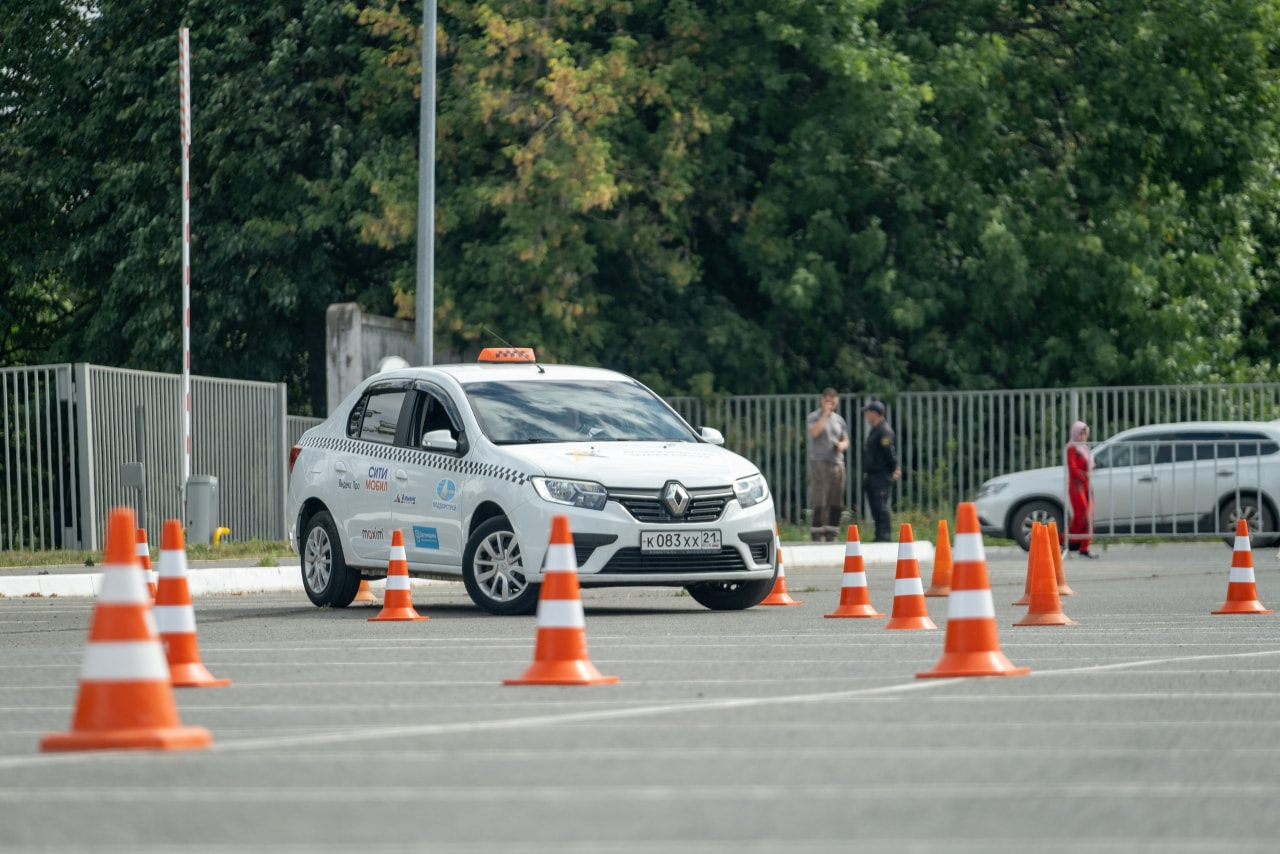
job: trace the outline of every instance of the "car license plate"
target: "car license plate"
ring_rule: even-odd
[[[642,553],[695,553],[718,552],[721,548],[721,530],[703,529],[705,530],[663,531],[642,531],[640,535],[640,547]]]

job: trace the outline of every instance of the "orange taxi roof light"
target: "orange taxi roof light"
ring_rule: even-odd
[[[483,363],[532,363],[536,362],[533,348],[508,348],[484,348],[480,353],[477,361]]]

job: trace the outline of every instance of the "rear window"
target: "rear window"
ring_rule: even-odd
[[[405,389],[375,389],[364,395],[353,409],[348,422],[347,433],[350,437],[381,444],[394,444],[399,418],[407,393]]]

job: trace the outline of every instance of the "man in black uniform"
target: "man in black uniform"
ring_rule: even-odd
[[[864,489],[875,525],[875,542],[891,542],[891,518],[889,504],[892,485],[900,476],[895,434],[885,420],[886,409],[881,402],[873,401],[862,407],[866,422],[870,427],[863,450]]]

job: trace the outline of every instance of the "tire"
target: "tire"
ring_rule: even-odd
[[[773,579],[751,581],[727,581],[705,582],[689,585],[685,589],[694,600],[708,609],[719,611],[744,610],[756,606],[768,596],[775,583]]]
[[[1224,502],[1220,510],[1218,519],[1219,531],[1234,532],[1237,519],[1243,518],[1249,523],[1251,548],[1267,547],[1276,544],[1276,520],[1269,506],[1254,495],[1242,495],[1239,500],[1239,513],[1233,497]],[[1234,534],[1222,538],[1228,546],[1234,547]]]
[[[464,584],[470,597],[476,605],[493,614],[505,616],[531,614],[536,610],[540,585],[527,580],[524,574],[519,543],[509,520],[503,515],[483,522],[471,536],[464,551],[462,574]]]
[[[1017,508],[1010,518],[1009,533],[1022,549],[1029,552],[1032,521],[1047,524],[1051,521],[1055,522],[1060,533],[1065,533],[1065,521],[1062,509],[1051,501],[1035,500],[1026,503]]]
[[[303,585],[309,599],[317,606],[339,608],[347,607],[353,600],[359,588],[360,573],[348,567],[345,561],[335,524],[329,512],[320,510],[308,519],[301,538],[302,547],[301,570]]]

